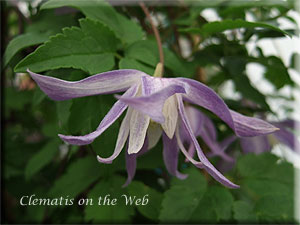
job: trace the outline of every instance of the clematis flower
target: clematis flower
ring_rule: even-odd
[[[291,130],[294,130],[296,126],[300,127],[300,123],[298,121],[292,120],[284,120],[286,121],[276,122],[269,122],[280,129],[272,134],[267,136],[251,137],[245,137],[241,138],[240,142],[242,150],[246,153],[254,153],[258,154],[264,152],[271,151],[272,145],[273,145],[277,143],[281,143],[285,145],[295,152],[300,154],[300,143],[297,137]]]
[[[268,122],[281,129],[269,135],[265,135],[253,137],[243,137],[239,138],[240,145],[243,152],[245,154],[251,153],[258,154],[271,151],[273,146],[277,144],[277,143],[281,143],[285,145],[295,152],[300,154],[300,143],[298,138],[293,132],[296,127],[300,127],[300,122],[293,120],[286,120],[278,122]],[[217,168],[222,172],[226,172],[230,171],[233,167],[234,163],[225,160],[221,160],[223,161],[218,162]],[[228,147],[220,148],[226,155],[225,151],[229,149]],[[209,156],[215,156],[220,154],[211,153]],[[235,160],[236,156],[228,156]]]
[[[106,158],[98,157],[98,161],[104,163],[111,163],[118,156],[126,144],[126,157],[128,177],[127,181],[125,185],[129,184],[134,175],[136,166],[136,157],[146,152],[154,146],[162,135],[163,141],[163,157],[166,167],[170,174],[174,175],[181,179],[187,176],[177,171],[178,155],[179,149],[191,163],[193,163],[196,167],[205,169],[211,176],[224,185],[231,188],[237,188],[238,186],[230,181],[225,177],[209,162],[196,139],[184,105],[184,101],[200,106],[212,112],[220,118],[240,137],[263,135],[271,133],[277,130],[275,126],[256,118],[247,117],[229,109],[222,99],[211,89],[203,84],[191,79],[183,78],[166,78],[154,77],[137,70],[118,70],[97,74],[76,82],[66,81],[59,79],[34,73],[28,70],[29,73],[39,86],[51,99],[60,101],[75,98],[94,95],[124,92],[123,96],[116,96],[118,99],[107,114],[100,123],[97,129],[92,133],[82,136],[71,136],[59,134],[59,137],[70,144],[77,145],[86,145],[91,143],[109,127],[127,109],[126,115],[121,124],[114,152],[110,157]],[[195,147],[199,161],[194,160],[188,153],[182,142],[179,129],[184,129],[188,138]],[[159,73],[160,64],[158,64],[155,75]]]

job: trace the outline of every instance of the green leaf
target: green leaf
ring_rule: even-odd
[[[31,18],[31,23],[27,26],[25,28],[25,33],[32,33],[37,32],[42,33],[50,35],[58,33],[65,27],[67,27],[72,26],[77,24],[77,21],[75,17],[71,15],[58,15],[56,11],[54,10],[49,10],[45,11],[40,11]]]
[[[238,159],[237,168],[242,177],[263,177],[265,174],[265,172],[271,170],[274,165],[278,160],[278,157],[274,155],[270,154],[264,154],[258,155],[252,154],[248,154]],[[259,165],[254,167],[252,165]]]
[[[122,58],[119,63],[119,68],[122,69],[136,69],[145,72],[145,73],[150,75],[154,74],[154,67],[151,67],[140,62],[134,59],[129,58],[125,57],[126,58]]]
[[[5,115],[8,116],[10,115],[10,111],[12,110],[17,111],[21,111],[27,105],[31,103],[32,99],[32,92],[30,91],[23,91],[17,90],[13,87],[7,87],[4,89],[5,97],[4,105],[5,107]]]
[[[254,154],[248,154],[244,156],[239,159],[237,164],[237,168],[242,177],[264,177],[266,171],[270,171],[276,163],[278,161],[278,157],[274,155],[265,153],[267,154],[256,155]],[[254,167],[251,165],[260,165]]]
[[[273,182],[277,182],[282,183],[276,187],[280,189],[276,192],[285,192],[281,184],[286,185],[291,188],[293,187],[294,179],[293,180],[294,172],[293,166],[289,163],[284,161],[280,161],[278,157],[272,154],[268,153],[257,155],[252,154],[248,154],[238,159],[237,165],[237,169],[240,175],[247,181],[253,180],[259,181],[262,189],[258,189],[254,186],[258,186],[252,182],[253,188],[258,193],[262,193],[264,189],[266,191],[264,193],[272,193],[274,192],[271,187],[267,188],[269,185],[270,187]],[[265,184],[266,180],[271,182],[269,184]],[[254,168],[253,165],[257,165]]]
[[[115,175],[106,180],[102,180],[89,192],[88,198],[93,199],[93,205],[86,206],[85,211],[85,219],[88,221],[92,221],[95,223],[130,223],[131,217],[134,213],[134,209],[132,205],[126,205],[123,195],[129,196],[126,189],[120,187],[125,183],[125,179],[119,176]],[[111,200],[116,199],[116,205],[109,205],[107,200],[105,205],[104,203],[104,199],[106,195]],[[101,205],[98,205],[99,201],[99,197],[101,197]]]
[[[86,157],[84,158],[80,158],[71,164],[69,166],[64,174],[56,180],[53,186],[50,190],[49,195],[54,197],[61,196],[68,196],[71,198],[75,198],[79,194],[86,189],[102,175],[100,165],[95,157]]]
[[[253,35],[256,35],[258,39],[269,38],[284,38],[285,36],[285,34],[277,32],[278,31],[270,30],[254,30],[256,31],[251,31]],[[295,32],[296,31],[288,29],[290,30],[286,30],[284,31],[290,34],[288,35],[295,35]]]
[[[294,205],[293,198],[290,198],[284,195],[278,194],[280,195],[270,195],[262,197],[257,203],[255,207],[255,211],[256,211],[258,216],[262,222],[271,222],[276,223],[289,222],[293,222],[294,214]]]
[[[46,97],[46,94],[43,92],[42,92],[40,88],[36,88],[34,92],[34,93],[32,101],[34,106],[36,106],[40,104]]]
[[[156,146],[155,146],[143,156],[139,157],[137,163],[137,169],[144,170],[154,170],[158,168],[163,168],[165,167],[163,159],[161,156],[163,147],[163,145],[162,141],[159,141]]]
[[[27,211],[26,213],[30,219],[32,221],[30,222],[38,223],[42,223],[43,221],[46,209],[46,206],[41,205],[37,205],[33,207],[26,207]]]
[[[253,210],[253,206],[251,206],[248,202],[240,200],[234,202],[233,206],[234,218],[235,219],[240,223],[248,223],[250,224],[257,223],[257,218],[255,213]]]
[[[72,105],[72,100],[68,100],[66,101],[61,101],[55,102],[56,104],[56,110],[59,126],[63,131],[68,131],[68,124],[70,113],[70,109]]]
[[[269,80],[277,89],[279,89],[286,85],[294,85],[294,83],[292,79],[291,79],[287,68],[279,57],[273,56],[265,57],[262,55],[258,58],[248,57],[248,61],[250,61],[261,64],[262,65],[266,68],[265,73],[265,78]]]
[[[250,191],[254,194],[257,194],[258,192],[258,196],[267,195],[271,195],[280,194],[284,195],[293,191],[293,187],[294,186],[285,184],[286,183],[278,182],[277,180],[269,179],[263,178],[265,179],[253,178],[248,178],[243,181],[243,185]]]
[[[264,28],[273,30],[284,34],[288,36],[292,36],[289,33],[274,26],[266,23],[256,22],[251,22],[240,19],[233,20],[229,19],[225,19],[227,20],[211,22],[204,25],[200,28],[189,28],[181,30],[182,31],[192,33],[198,33],[204,36],[208,36],[217,33],[222,32],[228,30],[242,28]]]
[[[217,223],[218,221],[216,212],[213,207],[214,207],[214,205],[209,195],[208,194],[206,191],[203,197],[198,204],[196,208],[191,216],[189,220],[190,223]]]
[[[88,19],[81,19],[80,24],[81,28],[75,27],[63,29],[63,33],[50,38],[51,39],[21,61],[15,68],[15,72],[25,72],[27,68],[35,72],[39,72],[47,70],[51,70],[59,68],[73,68],[80,69],[89,73],[92,74],[103,72],[112,69],[115,63],[114,60],[114,56],[113,52],[116,51],[116,47],[119,42],[110,30],[99,22]]]
[[[249,99],[251,100],[265,109],[270,110],[270,108],[266,100],[265,96],[261,93],[255,88],[252,85],[249,79],[246,75],[241,74],[239,75],[233,76],[233,81],[235,85],[236,90],[240,92],[244,97]]]
[[[174,222],[178,223],[182,223],[188,221],[198,205],[206,189],[207,184],[205,179],[200,172],[195,169],[191,169],[188,171],[189,177],[184,180],[175,180],[176,178],[173,179],[172,185],[170,189],[164,193],[164,197],[162,203],[162,209],[159,218],[161,222],[174,223]]]
[[[229,220],[231,217],[231,211],[234,200],[233,197],[229,191],[229,190],[224,187],[220,186],[210,186],[205,193],[203,197],[200,201],[197,208],[194,211],[190,221],[193,222],[211,222],[223,220]]]
[[[271,56],[267,58],[267,69],[264,75],[277,89],[279,89],[286,85],[291,85],[294,83],[293,82],[290,77],[287,69],[283,63],[281,59],[274,56]]]
[[[31,46],[40,44],[48,40],[49,36],[49,35],[41,33],[26,33],[18,36],[10,41],[5,51],[4,56],[4,60],[3,64],[4,68],[8,64],[15,54],[24,49]]]
[[[243,198],[246,198],[253,202],[253,211],[261,223],[272,222],[280,223],[285,222],[293,222],[293,208],[294,200],[293,202],[294,184],[294,173],[293,166],[286,162],[282,161],[276,156],[269,153],[265,153],[260,155],[248,154],[238,159],[237,168],[238,172],[241,177],[241,185],[240,194],[242,193]],[[245,206],[246,210],[251,210]]]
[[[31,179],[33,175],[34,175],[38,172],[53,160],[54,156],[58,153],[58,147],[59,143],[57,139],[48,143],[38,152],[34,155],[33,156],[27,164],[25,170],[25,175],[26,179]]]
[[[224,187],[220,186],[214,186],[209,188],[208,192],[212,200],[214,207],[213,207],[216,212],[217,218],[220,220],[226,220],[230,219],[231,215],[231,208],[233,204],[233,197],[229,191],[229,190]]]
[[[57,138],[59,132],[58,131],[58,125],[55,120],[55,122],[53,122],[52,121],[47,123],[42,127],[42,133],[47,137],[52,137]]]
[[[121,118],[115,122],[103,133],[91,144],[96,152],[98,154],[102,156],[103,157],[108,157],[113,153],[117,139],[118,133],[119,131]],[[90,111],[91,119],[91,131],[94,131],[98,126],[100,122],[111,108],[113,104],[116,100],[113,96],[98,96],[97,95],[98,99],[97,103],[90,105],[95,109]],[[105,167],[109,166],[111,165],[105,165]],[[114,162],[112,165],[116,165]],[[95,107],[96,104],[97,110]]]
[[[72,99],[72,105],[70,109],[70,115],[68,121],[68,129],[71,134],[78,134],[80,131],[87,132],[91,131],[91,124],[90,122],[93,115],[98,115],[93,111],[98,109],[97,108],[97,98],[95,97],[88,97],[84,98]]]
[[[216,45],[215,44],[207,46],[194,54],[195,55],[195,59],[199,66],[213,65],[217,65],[219,64],[221,59],[224,55],[225,46],[223,45]],[[230,49],[236,49],[236,46],[234,46]]]
[[[48,40],[50,36],[60,32],[63,27],[70,26],[74,24],[74,20],[72,17],[63,15],[58,16],[54,14],[54,10],[46,12],[40,13],[39,12],[38,16],[34,17],[32,23],[25,27],[25,33],[18,36],[11,40],[8,45],[5,51],[3,65],[4,67],[8,64],[15,54],[22,50],[31,46],[37,45],[43,43]]]
[[[126,57],[134,59],[142,62],[148,65],[155,67],[159,61],[159,55],[157,46],[154,42],[147,40],[142,40],[137,42],[136,42],[129,46],[125,51],[125,53]]]
[[[148,204],[144,205],[137,205],[137,208],[140,213],[144,216],[152,220],[157,221],[158,221],[158,219],[161,207],[162,197],[162,193],[159,192],[142,183],[142,182],[133,181],[128,187],[128,191],[131,196],[135,196],[138,198],[143,198],[143,197],[148,199]]]
[[[89,0],[85,1],[71,0],[64,1],[56,0],[50,0],[41,6],[41,9],[49,9],[62,7],[67,6],[74,7],[80,10],[85,16],[89,18],[98,20],[110,27],[114,31],[118,38],[126,43],[131,43],[142,39],[144,35],[142,30],[140,26],[136,23],[130,20],[124,16],[120,14],[112,7],[103,0]]]
[[[290,59],[290,67],[297,70],[298,67],[299,69],[300,63],[299,65],[300,59],[300,54],[298,53],[293,53]]]
[[[134,43],[128,47],[125,51],[126,58],[131,59],[147,64],[147,65],[155,67],[159,61],[159,54],[158,50],[157,45],[154,41],[146,40],[142,40]],[[185,61],[179,59],[173,52],[166,48],[163,49],[164,52],[165,60],[165,66],[169,69],[176,75],[180,76],[191,77],[193,74],[195,69],[193,65],[193,64],[185,62]]]

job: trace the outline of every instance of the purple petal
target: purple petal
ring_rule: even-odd
[[[60,138],[66,142],[70,144],[77,145],[86,145],[92,143],[96,137],[97,138],[100,135],[116,120],[117,120],[127,107],[127,105],[121,101],[117,101],[103,119],[97,129],[97,130],[89,134],[82,136],[68,136],[60,134],[59,135]],[[127,90],[124,94],[124,96],[133,96],[136,94],[138,87],[139,86],[135,85],[134,86]]]
[[[185,129],[182,129],[182,125],[180,122],[179,127],[180,127],[179,132],[180,139],[181,139],[183,143],[189,144],[191,140],[190,141],[190,137],[189,135],[186,131]]]
[[[236,112],[232,110],[230,110],[231,115],[234,121],[235,129],[234,129],[237,135],[241,137],[250,137],[268,134],[272,133],[280,129],[277,128],[269,123],[257,118],[249,117],[243,115]]]
[[[225,161],[232,162],[234,161],[234,159],[226,154],[219,145],[219,144],[216,140],[212,140],[208,134],[209,133],[203,132],[202,131],[201,137],[203,140],[211,150],[215,156],[216,155],[222,157]]]
[[[102,94],[115,93],[127,90],[131,86],[139,81],[142,76],[149,76],[144,73],[137,70],[118,70],[106,72],[94,75],[79,81],[73,82],[69,81],[65,81],[57,78],[46,76],[40,75],[27,70],[31,76],[37,83],[43,92],[45,92],[51,99],[61,101],[59,100],[64,100],[86,96]]]
[[[168,85],[164,88],[156,92],[152,93],[150,92],[154,90],[154,86],[151,81],[155,81],[157,79],[164,80],[160,78],[151,79],[150,82],[148,78],[149,77],[143,77],[142,80],[142,87],[144,96],[140,97],[138,97],[128,98],[115,96],[125,103],[129,105],[139,111],[145,114],[150,116],[153,120],[159,123],[164,123],[165,119],[163,113],[163,109],[165,101],[171,96],[177,93],[185,93],[185,90],[183,85],[173,84],[172,83]]]
[[[219,162],[218,160],[217,166],[218,170],[222,172],[222,173],[226,173],[232,170],[234,167],[236,163],[234,162],[227,162],[229,161],[220,160]]]
[[[184,179],[188,176],[185,174],[180,173],[177,169],[178,161],[178,153],[179,151],[176,139],[174,136],[171,140],[164,132],[163,134],[163,147],[164,145],[163,152],[163,157],[166,167],[168,171],[171,175],[175,176],[180,179]]]
[[[254,136],[268,134],[273,132],[277,130],[277,128],[270,124],[259,119],[255,118],[247,117],[240,114],[229,109],[223,100],[210,88],[194,80],[189,79],[185,78],[175,78],[175,80],[179,83],[187,85],[186,91],[186,95],[184,95],[184,99],[188,101],[203,107],[211,111],[215,114],[230,126],[235,132],[239,136]]]
[[[246,153],[252,153],[259,154],[271,150],[271,147],[268,140],[267,136],[258,136],[256,137],[249,137],[241,138],[240,141],[241,146],[242,150]]]
[[[201,131],[203,128],[204,124],[204,120],[203,113],[202,113],[197,109],[195,107],[189,106],[185,106],[185,109],[187,117],[191,123],[191,127],[194,135],[197,136],[199,136]]]
[[[188,150],[188,154],[193,158],[196,152],[196,150],[193,144],[191,143]],[[187,162],[188,161],[187,157],[185,161]]]
[[[299,128],[300,128],[300,122],[296,120],[290,119],[288,119],[283,121],[277,122],[271,122],[274,126],[278,126],[279,128],[282,127],[287,127],[292,129]]]
[[[272,134],[279,140],[279,141],[287,146],[292,150],[298,153],[300,153],[300,143],[296,135],[289,131],[283,127],[279,125],[280,129],[280,130]]]
[[[212,152],[207,153],[208,158],[209,157],[212,157],[218,155],[219,152],[225,152],[225,151],[231,143],[235,141],[238,138],[234,135],[230,135],[232,136],[227,137],[222,141],[219,143],[218,144],[218,149],[219,147],[218,151]],[[234,158],[233,157],[228,155],[229,154],[225,154],[227,155],[225,156],[230,158],[231,159],[226,161],[230,162],[233,162],[234,160]]]
[[[179,111],[184,127],[187,131],[190,136],[190,137],[194,144],[197,151],[198,156],[204,167],[208,173],[212,176],[218,181],[224,185],[231,188],[238,188],[239,186],[235,184],[230,181],[225,177],[209,162],[204,154],[201,149],[194,135],[189,122],[187,119],[183,103],[181,98],[179,97],[178,96]]]
[[[232,143],[238,138],[234,135],[230,135],[232,136],[226,137],[220,144],[220,148],[221,146],[222,151],[225,151],[231,143]]]
[[[137,157],[141,156],[142,155],[148,151],[148,143],[147,138],[146,138],[141,150],[137,153],[132,154],[128,154],[128,152],[127,150],[125,151],[126,165],[127,172],[128,176],[127,180],[123,186],[121,187],[125,187],[128,186],[131,182],[133,178],[135,175],[137,163]]]
[[[215,126],[210,118],[206,116],[206,115],[202,113],[203,114],[202,118],[203,117],[204,128],[207,133],[212,140],[217,140],[217,132]]]
[[[123,148],[129,135],[129,130],[130,122],[132,111],[132,109],[128,109],[128,110],[124,119],[123,120],[119,130],[118,136],[114,152],[113,153],[110,157],[106,158],[103,158],[98,155],[97,158],[99,162],[104,163],[112,163],[113,160],[119,155]]]
[[[183,140],[182,140],[180,135],[179,134],[179,125],[176,130],[176,133],[175,134],[178,145],[181,151],[184,155],[188,161],[189,161],[198,168],[199,168],[203,169],[204,167],[203,163],[195,160],[193,159],[193,155],[190,155],[188,151],[185,148],[183,144]],[[190,146],[192,145],[194,146],[192,142],[189,147],[189,151],[192,147]]]
[[[188,119],[189,119],[193,133],[196,137],[200,135],[201,130],[205,129],[204,128],[204,118],[203,116],[204,114],[194,107],[187,105],[185,107],[186,114]],[[185,129],[180,129],[180,134],[181,139],[183,143],[190,143],[190,137],[188,133],[187,133]],[[180,123],[180,128],[181,128],[182,125]],[[191,146],[190,148],[192,148]]]
[[[211,157],[217,155],[221,157],[225,160],[231,162],[235,159],[229,156],[225,153],[220,145],[217,141],[217,139],[216,130],[214,125],[210,118],[209,118],[203,113],[199,110],[194,107],[190,106],[186,106],[185,109],[187,117],[190,122],[191,127],[195,136],[200,136],[212,151]],[[232,142],[228,143],[229,144]]]

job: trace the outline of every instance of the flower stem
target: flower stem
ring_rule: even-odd
[[[142,1],[140,4],[140,6],[144,12],[150,23],[155,36],[158,47],[160,60],[161,66],[161,76],[163,75],[164,67],[163,69],[164,63],[164,56],[162,46],[161,39],[157,28],[154,24],[151,17],[150,13],[148,9]]]

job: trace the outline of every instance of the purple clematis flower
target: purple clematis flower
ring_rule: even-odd
[[[279,122],[268,122],[281,129],[269,135],[265,135],[253,137],[243,137],[239,138],[240,145],[243,152],[245,154],[251,153],[258,154],[271,151],[273,146],[278,143],[281,143],[285,145],[295,152],[300,154],[300,143],[297,137],[293,132],[296,128],[296,127],[300,127],[300,122],[293,120],[287,120]],[[228,172],[233,168],[234,164],[225,160],[223,160],[218,163],[217,167],[220,171],[224,172]],[[222,154],[217,154],[213,152],[208,156],[213,156],[220,155]],[[227,145],[227,147],[221,149],[222,153],[223,152],[229,149]],[[235,160],[236,156],[228,156]]]
[[[59,137],[70,144],[77,145],[86,145],[91,143],[109,127],[127,109],[126,115],[121,124],[114,152],[109,158],[103,158],[98,155],[98,161],[104,163],[110,163],[118,156],[126,144],[126,157],[128,177],[127,181],[125,185],[129,184],[134,175],[136,167],[136,157],[144,153],[155,145],[162,135],[164,148],[163,153],[163,157],[166,167],[170,174],[174,175],[181,179],[187,176],[177,171],[178,155],[179,149],[196,167],[205,169],[211,176],[224,185],[231,188],[238,188],[239,186],[234,184],[225,177],[211,164],[202,151],[200,146],[195,137],[191,122],[188,117],[183,101],[197,105],[209,110],[219,117],[233,129],[237,136],[242,137],[248,137],[268,134],[278,130],[275,126],[256,118],[247,117],[229,109],[222,99],[211,89],[203,84],[191,79],[181,78],[167,78],[153,77],[137,70],[119,70],[101,73],[76,82],[71,82],[47,76],[40,75],[27,70],[39,86],[48,96],[54,100],[64,100],[86,96],[121,92],[125,93],[121,96],[117,96],[118,100],[103,119],[96,130],[89,134],[82,136],[69,136],[59,134]],[[193,145],[196,150],[199,161],[193,159],[185,148],[180,133],[179,129],[184,129],[186,136]]]
[[[254,153],[258,154],[264,152],[271,151],[272,145],[277,143],[279,142],[285,145],[291,149],[292,150],[300,154],[300,143],[298,139],[294,133],[291,131],[294,130],[296,126],[300,128],[300,124],[298,121],[292,120],[284,120],[286,121],[276,122],[269,122],[280,129],[272,134],[267,136],[266,135],[257,137],[245,137],[241,138],[240,142],[242,150],[246,153]]]

